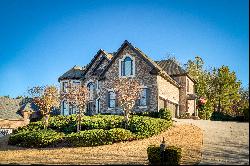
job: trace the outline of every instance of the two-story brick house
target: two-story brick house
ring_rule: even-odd
[[[116,95],[113,88],[115,78],[116,79],[126,78],[135,79],[141,84],[142,91],[141,92],[140,98],[136,104],[133,111],[157,111],[161,108],[166,107],[170,109],[173,117],[178,117],[182,114],[188,112],[191,114],[197,115],[194,91],[194,80],[190,77],[186,71],[182,69],[179,65],[172,60],[154,61],[147,56],[139,49],[133,46],[132,44],[125,40],[124,42],[116,52],[112,53],[108,53],[103,50],[99,50],[88,65],[85,67],[74,67],[62,75],[58,80],[60,83],[62,91],[69,81],[76,84],[83,84],[87,86],[90,92],[90,100],[86,109],[87,114],[91,115],[101,113],[121,114],[123,112],[116,103]],[[66,115],[73,114],[76,110],[64,101],[61,101],[61,114]]]

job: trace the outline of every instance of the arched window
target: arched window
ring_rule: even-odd
[[[88,86],[89,94],[89,99],[92,100],[94,99],[94,95],[95,85],[93,82],[89,82],[91,83],[88,83],[87,88]]]
[[[120,69],[121,73],[119,74],[122,76],[130,76],[134,75],[134,64],[133,60],[130,56],[126,56],[122,61],[121,59],[120,67],[121,71]]]

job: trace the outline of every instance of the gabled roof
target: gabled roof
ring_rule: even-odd
[[[108,64],[100,75],[100,79],[102,79],[104,75],[109,68],[112,64],[118,57],[120,52],[127,46],[128,46],[140,57],[151,67],[152,67],[152,69],[156,71],[156,73],[162,76],[167,79],[176,86],[179,87],[181,86],[173,79],[156,63],[138,48],[134,47],[131,43],[129,43],[126,39],[117,51],[113,56],[113,57],[109,64]]]
[[[59,83],[61,80],[70,79],[79,79],[84,77],[84,73],[85,69],[84,67],[76,66],[75,66],[69,70],[63,74],[63,75],[58,78]]]
[[[99,55],[103,54],[104,56],[103,57],[107,59],[109,61],[112,59],[113,55],[108,53],[102,49],[100,49],[96,54],[91,61],[86,67],[85,72],[84,70],[84,75],[85,75],[97,59],[99,56]]]

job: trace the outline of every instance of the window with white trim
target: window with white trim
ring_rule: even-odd
[[[120,61],[119,66],[119,73],[120,71],[119,75],[123,77],[125,77],[134,76],[135,74],[135,61],[133,57],[129,55],[125,55]]]
[[[94,99],[94,95],[95,85],[93,82],[89,82],[91,83],[88,83],[87,88],[88,86],[89,94],[89,100],[93,100]]]
[[[100,113],[100,99],[99,97],[96,101],[96,113]]]
[[[79,86],[80,85],[80,81],[73,81],[73,84]]]
[[[111,108],[115,108],[115,103],[116,101],[115,96],[116,98],[115,92],[111,91],[109,91],[108,94],[108,107]]]
[[[62,82],[62,91],[65,92],[66,92],[67,86],[68,86],[68,82]]]
[[[146,106],[147,104],[147,88],[141,88],[140,97],[139,102],[139,106]]]
[[[67,105],[66,101],[63,101],[62,103],[62,107],[63,115],[69,115],[69,110],[67,109]]]

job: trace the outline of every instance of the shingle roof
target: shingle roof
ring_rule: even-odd
[[[171,76],[176,75],[188,74],[187,73],[187,71],[180,67],[174,60],[170,59],[167,60],[155,61],[163,70],[167,72],[167,74]]]
[[[0,119],[22,119],[22,117],[19,111],[20,105],[20,103],[22,99],[13,99],[4,97],[0,97]]]
[[[32,111],[36,112],[39,111],[38,107],[34,105],[31,100],[27,99],[29,100],[23,98],[19,99],[15,99],[3,97],[0,97],[0,119],[21,119],[23,118],[21,112],[24,111]]]
[[[66,79],[79,79],[84,77],[84,73],[85,69],[84,67],[76,66],[75,66],[69,70],[63,74],[63,75],[59,77],[58,81],[60,81]]]

